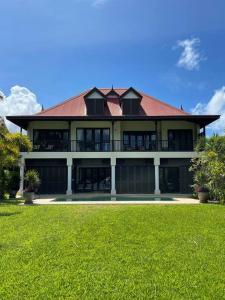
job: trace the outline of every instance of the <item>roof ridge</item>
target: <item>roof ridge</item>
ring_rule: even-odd
[[[36,115],[41,115],[41,114],[49,111],[56,108],[57,107],[69,102],[76,99],[77,98],[89,92],[90,90],[91,89],[87,90],[80,94],[76,96],[71,97],[59,103],[48,108],[44,110],[39,112],[40,113],[33,114]]]
[[[139,91],[141,94],[149,98],[151,98],[156,101],[170,108],[175,109],[179,111],[188,115],[192,115],[191,114],[174,106],[167,103],[161,100],[156,98],[141,91]]]

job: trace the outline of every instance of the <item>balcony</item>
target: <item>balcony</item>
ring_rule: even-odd
[[[60,140],[50,140],[46,141],[32,141],[33,147],[33,152],[111,152],[109,151],[116,152],[150,152],[167,151],[171,152],[194,151],[196,141],[192,140],[183,141],[165,140],[142,142],[128,143],[124,140],[118,140],[98,142],[86,142],[75,140],[68,141]],[[20,150],[23,152],[23,149]]]

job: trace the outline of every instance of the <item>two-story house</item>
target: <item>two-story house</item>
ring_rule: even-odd
[[[24,116],[7,116],[8,120],[25,129],[33,145],[32,153],[21,152],[21,162],[20,169],[21,181],[20,190],[23,191],[23,183],[24,171],[33,168],[38,170],[41,178],[40,193],[44,194],[92,192],[97,191],[116,193],[153,193],[157,194],[164,193],[191,193],[192,175],[188,170],[191,158],[196,157],[194,147],[199,137],[205,135],[205,126],[218,119],[218,115],[192,115],[136,90],[132,87],[115,89],[105,88],[94,88],[34,115]]]

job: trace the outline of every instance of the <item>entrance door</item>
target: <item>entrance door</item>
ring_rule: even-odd
[[[111,187],[111,172],[109,167],[80,167],[78,170],[78,174],[77,191],[83,192],[100,191],[109,191]]]

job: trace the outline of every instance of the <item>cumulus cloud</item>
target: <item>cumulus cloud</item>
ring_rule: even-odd
[[[9,130],[13,132],[19,131],[19,127],[15,125],[9,121],[5,119],[6,115],[30,115],[38,112],[41,111],[41,106],[38,102],[35,94],[25,87],[18,86],[14,86],[10,89],[10,93],[7,97],[4,93],[0,91],[0,116],[4,117],[6,125]]]
[[[214,133],[221,134],[225,135],[225,86],[223,86],[223,87],[215,91],[213,96],[212,97],[208,102],[209,103],[202,103],[200,102],[190,111],[194,114],[200,115],[201,114],[217,114],[221,115],[220,119],[216,121],[207,127]]]
[[[177,67],[182,67],[189,71],[194,70],[198,70],[200,66],[200,62],[206,59],[203,55],[199,52],[200,40],[199,38],[191,38],[193,39],[189,39],[181,40],[177,41],[177,45],[176,48],[182,48],[183,50],[181,54],[177,63]]]

